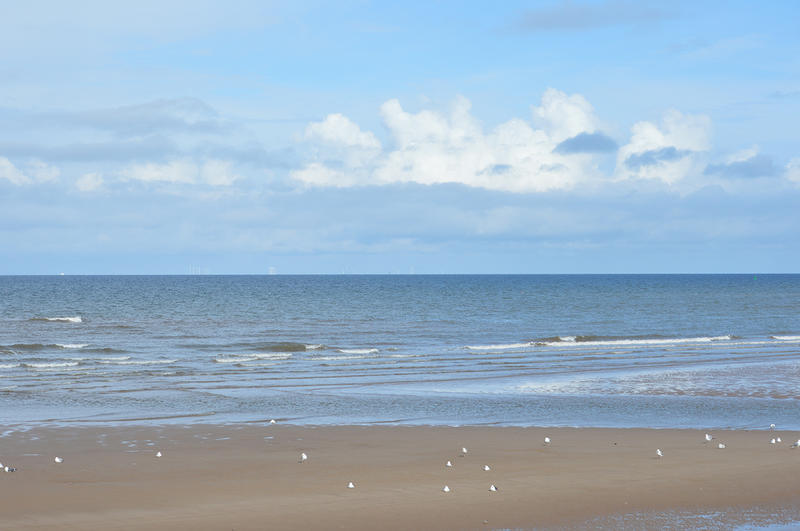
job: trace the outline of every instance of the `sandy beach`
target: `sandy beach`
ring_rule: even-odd
[[[0,474],[0,508],[3,529],[418,529],[579,528],[621,515],[639,513],[723,511],[728,514],[758,506],[765,512],[794,507],[800,487],[800,449],[789,448],[798,433],[758,431],[714,432],[714,441],[704,444],[702,431],[684,430],[463,427],[299,427],[279,424],[199,425],[157,427],[39,428],[27,431],[8,431],[0,441],[0,462],[17,467],[17,472]],[[634,528],[655,528],[660,525],[643,518]],[[768,442],[777,435],[783,439],[778,445]],[[309,455],[306,462],[298,463],[301,452]],[[656,448],[662,449],[664,457],[656,458]]]

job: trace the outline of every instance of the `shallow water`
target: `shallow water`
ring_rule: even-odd
[[[800,363],[800,275],[649,275],[499,276],[187,276],[139,277],[0,277],[0,420],[3,424],[236,421],[276,418],[302,424],[359,423],[551,425],[629,427],[766,428],[772,421],[784,429],[800,429],[798,414]]]

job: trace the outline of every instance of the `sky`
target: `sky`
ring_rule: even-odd
[[[0,274],[84,274],[735,273],[800,272],[800,6],[797,2],[639,2],[624,0],[515,2],[325,2],[207,1],[33,1],[0,3]]]

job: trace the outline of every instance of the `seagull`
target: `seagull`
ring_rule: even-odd
[[[461,452],[461,456],[464,457],[468,452],[467,448],[463,447],[462,446]]]
[[[770,426],[770,430],[774,430],[776,427],[777,426],[773,423],[771,423]]]
[[[347,486],[348,489],[354,489],[355,487],[356,486],[352,483],[354,482],[349,482]]]
[[[494,492],[496,492],[498,490],[493,483],[489,488],[489,491]]]
[[[307,461],[308,457],[305,453],[301,453],[300,457],[299,462],[302,463],[306,461]]]
[[[780,437],[777,437],[776,440],[778,443],[782,442],[782,441]]]
[[[449,461],[447,461],[445,466],[447,467],[451,467],[453,466],[451,462],[451,461],[447,460]]]
[[[719,449],[725,449],[726,447],[726,445],[722,443],[719,443],[718,446]]]
[[[276,420],[275,419],[271,419],[269,422],[270,425],[272,425],[276,424]]]
[[[551,441],[551,440],[549,436],[545,436],[544,439],[544,443],[545,445],[549,445]]]
[[[443,492],[448,493],[450,492],[450,490],[449,486],[445,485],[442,490]]]
[[[61,463],[63,462],[63,458],[57,456],[57,457],[54,458],[54,462],[57,463]]]
[[[795,448],[800,447],[800,439],[798,439],[795,443],[791,445],[791,448]]]
[[[162,453],[159,451],[158,451],[155,456],[155,457],[159,458],[162,457]]]
[[[770,440],[770,444],[774,444],[772,445],[776,444],[776,440],[777,439],[773,438]]]
[[[657,449],[656,452],[658,458],[659,458],[663,457],[663,453],[661,449]]]
[[[13,467],[5,466],[4,469],[5,472],[16,472],[17,469]]]
[[[488,466],[490,465],[484,465],[483,468],[484,471],[489,471],[492,469]]]
[[[709,442],[714,438],[708,433],[706,433],[704,437],[705,438],[705,442]]]

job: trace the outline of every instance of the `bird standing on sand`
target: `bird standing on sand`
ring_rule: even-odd
[[[275,419],[271,419],[269,422],[270,425],[272,425],[276,424],[276,420]]]
[[[451,467],[453,466],[451,462],[451,461],[447,460],[449,461],[447,461],[445,466],[447,467]]]
[[[782,441],[780,437],[779,437],[776,438],[777,443],[783,442]]]
[[[705,438],[705,442],[709,442],[714,438],[708,433],[706,433],[704,437]]]
[[[353,483],[354,482],[349,482],[347,486],[348,489],[354,489],[355,487]]]
[[[725,449],[726,447],[726,445],[722,443],[719,443],[718,446],[719,449]]]
[[[462,446],[461,453],[461,457],[465,457],[468,452],[467,448],[463,447]]]
[[[492,469],[488,466],[490,465],[484,465],[483,468],[484,471],[489,471]]]
[[[774,444],[772,445],[776,444],[776,440],[777,439],[773,438],[770,440],[770,444]]]
[[[498,490],[494,484],[493,484],[489,487],[489,491],[494,492],[496,492]]]
[[[663,453],[661,449],[657,449],[656,452],[658,458],[659,458],[663,457]]]
[[[549,445],[551,441],[551,440],[549,436],[545,436],[544,439],[544,443],[545,445]]]
[[[443,492],[448,493],[450,492],[450,490],[449,486],[445,485],[442,490]]]
[[[54,458],[54,462],[57,463],[61,463],[63,462],[63,458],[57,456]]]
[[[155,457],[159,458],[162,457],[162,454],[159,450],[155,455]]]
[[[798,439],[795,443],[791,445],[791,448],[795,448],[800,447],[800,439]]]
[[[299,461],[299,463],[303,463],[307,461],[308,457],[306,453],[301,453]]]

